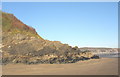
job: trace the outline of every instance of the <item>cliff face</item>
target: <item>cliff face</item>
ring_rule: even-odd
[[[86,60],[95,58],[99,58],[99,57],[94,55],[90,52],[81,52],[79,48],[77,47],[72,47],[67,44],[62,44],[61,42],[57,41],[53,41],[45,40],[37,34],[37,33],[34,28],[32,28],[23,23],[14,16],[14,15],[6,13],[2,13],[2,31],[3,29],[2,35],[3,33],[2,40],[2,52],[1,52],[3,56],[2,59],[3,64],[12,63],[23,63],[28,64],[45,63],[73,63],[82,60]]]
[[[19,30],[29,32],[34,34],[38,34],[37,33],[34,28],[31,27],[26,25],[26,24],[23,23],[19,20],[12,14],[6,13],[2,13],[2,23],[3,27],[2,25],[3,29],[2,27],[3,32],[7,32],[5,31],[9,32],[13,30]]]
[[[37,33],[34,28],[30,27],[23,23],[19,20],[12,14],[2,12],[2,39],[3,43],[2,41],[3,45],[5,45],[15,43],[17,43],[23,40],[25,40],[29,39],[33,37],[43,40]]]

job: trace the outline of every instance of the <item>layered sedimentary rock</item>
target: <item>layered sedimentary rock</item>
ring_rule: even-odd
[[[67,44],[62,44],[61,42],[57,41],[53,41],[45,40],[40,36],[37,33],[34,28],[30,27],[23,23],[19,20],[12,14],[4,13],[2,13],[2,46],[1,45],[2,51],[1,50],[2,56],[2,60],[3,64],[14,63],[22,63],[29,64],[46,63],[51,63],[49,64],[58,63],[74,63],[81,60],[86,60],[96,58],[100,58],[97,56],[92,54],[91,52],[87,51],[82,52],[78,47],[72,47]]]

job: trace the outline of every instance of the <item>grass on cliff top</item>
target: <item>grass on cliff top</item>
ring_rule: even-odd
[[[11,34],[15,34],[19,33],[30,36],[30,37],[34,37],[42,39],[44,39],[37,34],[38,33],[33,33],[33,32],[19,29],[18,28],[13,26],[13,21],[12,23],[13,19],[13,14],[6,13],[2,12],[2,31],[7,33],[10,32]]]
[[[12,18],[10,17],[11,15],[3,12],[2,15],[2,30],[5,31],[9,31],[7,30],[11,29],[12,25]]]
[[[22,30],[17,29],[13,29],[11,32],[10,30],[11,34],[16,34],[20,33],[24,35],[31,36],[29,37],[34,37],[42,39],[44,38],[41,37],[37,34],[36,34]]]

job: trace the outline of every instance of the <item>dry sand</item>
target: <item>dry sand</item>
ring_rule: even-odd
[[[96,59],[84,61],[76,62],[78,63],[68,64],[39,64],[33,65],[17,64],[9,64],[2,67],[3,68],[2,71],[3,75],[117,75],[118,73],[118,59],[116,58],[104,58],[100,59]]]

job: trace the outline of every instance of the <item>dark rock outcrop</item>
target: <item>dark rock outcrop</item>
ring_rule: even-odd
[[[47,63],[51,64],[56,63],[62,64],[60,63],[74,63],[81,60],[81,61],[86,60],[87,60],[95,58],[95,59],[100,57],[94,55],[90,52],[83,52],[77,47],[72,47],[67,44],[62,44],[61,42],[57,41],[53,41],[45,40],[39,36],[35,30],[35,29],[32,28],[23,23],[14,16],[14,15],[6,13],[2,13],[2,18],[3,22],[2,27],[3,31],[2,42],[3,40],[2,47],[2,52],[1,52],[3,56],[2,55],[2,60],[3,64],[14,63],[34,64],[43,63]]]

